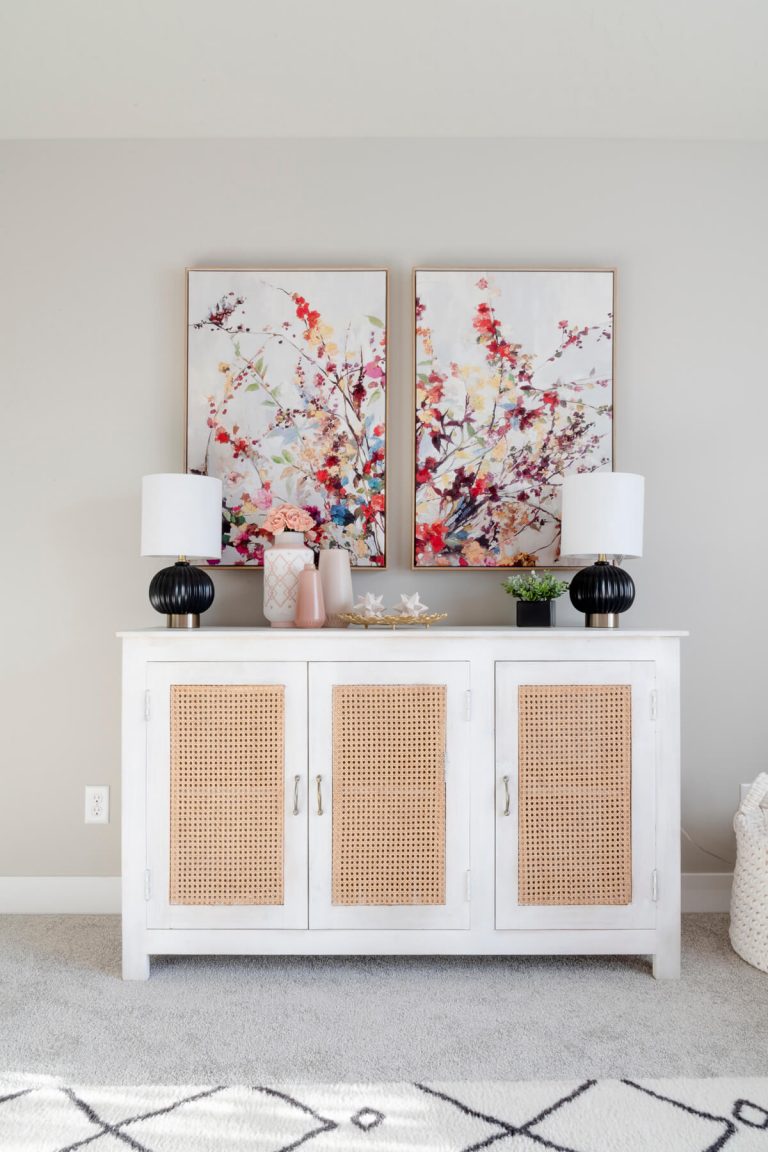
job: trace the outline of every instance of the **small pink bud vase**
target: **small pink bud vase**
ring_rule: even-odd
[[[315,569],[314,564],[310,564],[298,575],[298,590],[295,621],[296,628],[322,628],[326,619],[322,585],[319,572]]]
[[[349,553],[343,548],[321,549],[319,556],[319,569],[327,618],[326,627],[348,627],[347,622],[341,620],[339,614],[353,611],[353,588]]]
[[[314,560],[312,550],[305,545],[303,533],[285,531],[276,533],[273,546],[264,552],[264,614],[272,627],[293,628],[296,612],[299,574]]]

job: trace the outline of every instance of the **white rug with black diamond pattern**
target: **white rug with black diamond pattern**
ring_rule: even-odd
[[[768,1079],[591,1080],[564,1082],[339,1084],[182,1087],[119,1087],[67,1085],[53,1078],[13,1076],[0,1079],[0,1149],[4,1152],[71,1152],[85,1148],[98,1152],[205,1152],[287,1152],[304,1147],[309,1152],[390,1152],[405,1150],[468,1152],[490,1148],[502,1152],[720,1152],[768,1152]]]

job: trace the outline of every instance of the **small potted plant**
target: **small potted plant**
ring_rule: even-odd
[[[516,623],[518,627],[549,627],[555,625],[555,600],[567,590],[568,583],[559,579],[552,573],[537,574],[535,570],[525,577],[518,575],[508,577],[501,586],[516,599]]]

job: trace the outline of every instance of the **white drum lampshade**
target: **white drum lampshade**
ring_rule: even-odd
[[[575,557],[605,554],[633,558],[642,557],[643,545],[644,496],[644,477],[636,474],[615,472],[592,472],[564,476],[562,491],[562,517],[561,556]]]
[[[144,477],[142,483],[142,517],[141,556],[188,556],[204,558],[221,558],[222,482],[218,478],[189,474],[152,474]]]
[[[179,558],[175,564],[155,574],[150,585],[149,598],[154,608],[167,616],[168,627],[198,628],[200,614],[210,607],[214,598],[214,583],[206,572],[189,564],[187,556],[212,559],[221,557],[222,483],[216,478],[191,474],[154,474],[142,478],[141,556],[175,556]]]
[[[607,560],[606,556],[638,558],[643,553],[644,477],[635,474],[611,472],[578,473],[563,478],[562,493],[561,558],[597,556],[597,562],[579,571],[570,583],[570,598],[575,607],[585,614],[585,624],[590,627],[618,627],[620,614],[632,606],[635,595],[634,582],[629,574]]]

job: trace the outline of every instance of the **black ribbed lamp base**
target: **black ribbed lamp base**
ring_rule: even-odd
[[[604,560],[599,560],[594,564],[579,571],[570,583],[570,599],[574,606],[586,616],[585,623],[586,627],[618,628],[620,614],[630,608],[635,598],[634,582],[628,573]]]
[[[213,582],[208,573],[191,565],[186,561],[179,561],[155,574],[150,584],[149,593],[150,602],[155,610],[167,616],[167,626],[173,628],[199,628],[199,615],[210,607],[213,602],[215,591]]]

